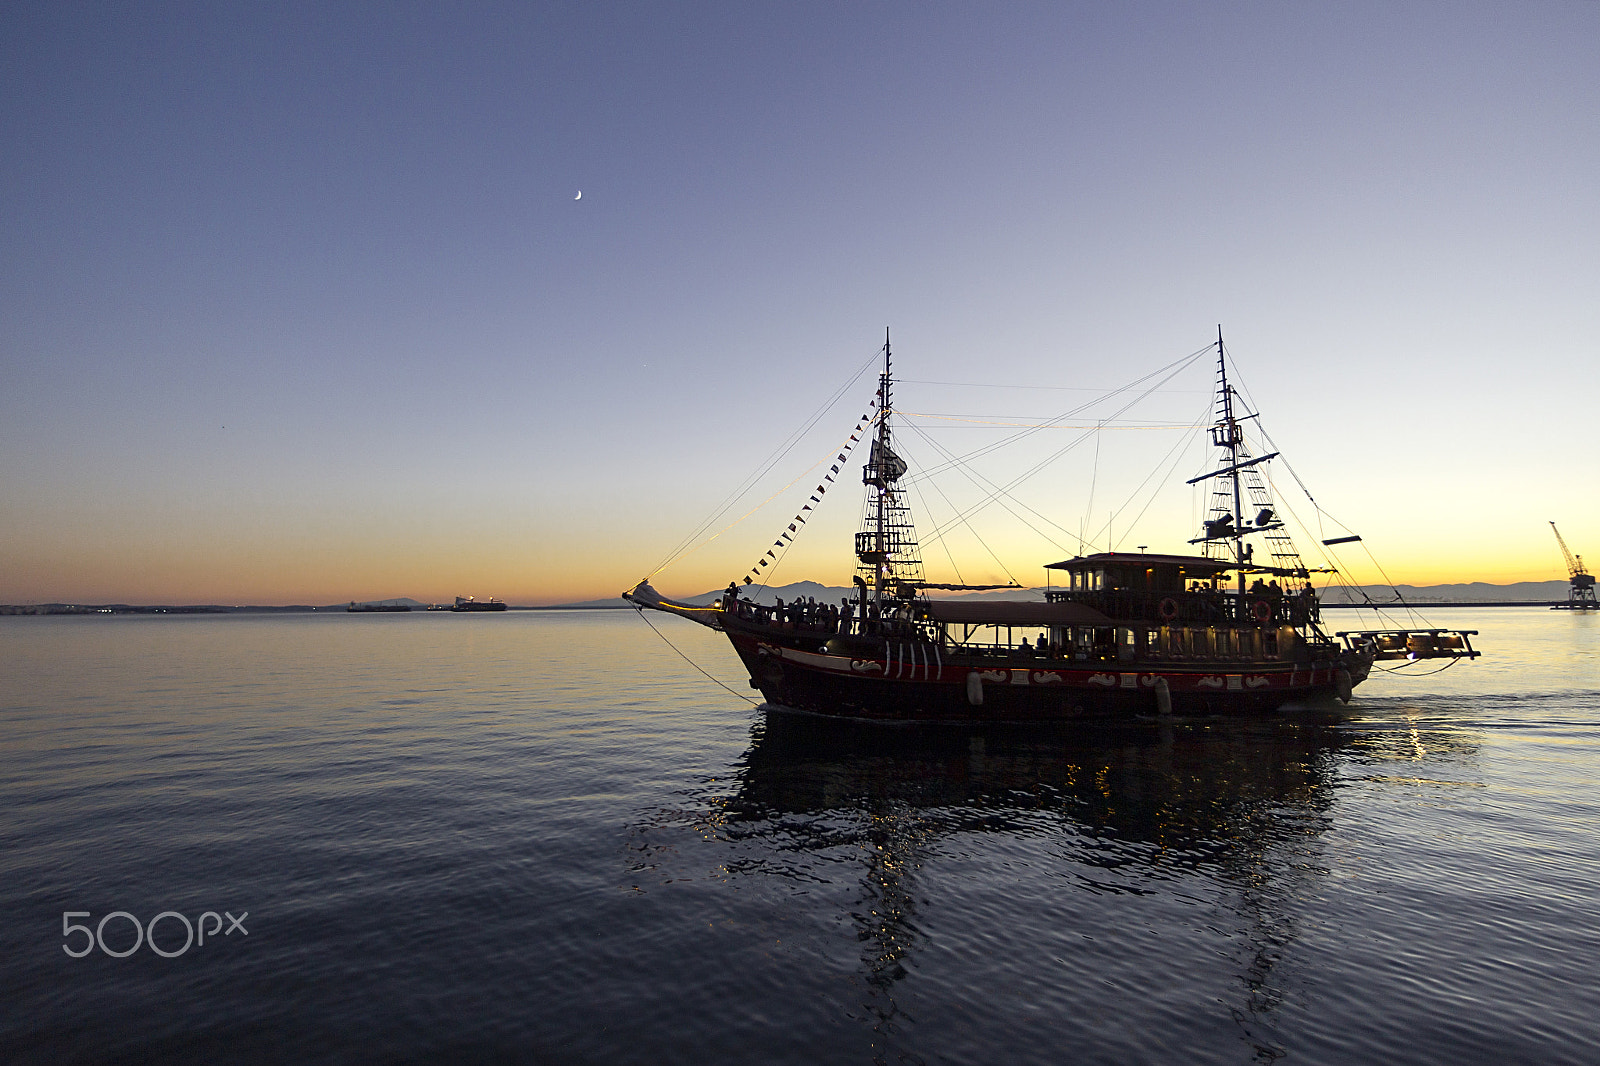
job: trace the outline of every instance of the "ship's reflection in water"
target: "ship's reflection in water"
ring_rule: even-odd
[[[1129,932],[1107,926],[1177,916],[1199,926],[1228,926],[1211,946],[1171,935],[1173,950],[1198,956],[1184,959],[1145,958],[1145,964],[1208,971],[1199,978],[1260,1056],[1282,1054],[1269,1017],[1282,995],[1272,969],[1296,931],[1299,907],[1325,869],[1316,852],[1331,802],[1335,752],[1356,739],[1329,720],[1139,722],[1093,726],[884,726],[770,710],[754,724],[736,788],[715,797],[699,830],[729,847],[723,866],[730,874],[853,882],[849,906],[875,1030],[892,1040],[904,1005],[899,983],[913,966],[921,982],[936,979],[941,962],[918,958],[934,928],[1006,923],[1055,937],[1069,923],[1086,939],[1117,942]],[[1217,942],[1232,956],[1233,974],[1218,980]],[[1135,905],[1130,897],[1169,896],[1165,911]],[[1001,902],[966,910],[973,896]],[[1076,959],[1071,980],[1090,981]],[[1088,988],[1059,990],[1068,1001]]]

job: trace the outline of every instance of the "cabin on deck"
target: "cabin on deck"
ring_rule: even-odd
[[[1103,579],[1100,590],[1075,598],[1068,592],[1051,592],[1048,602],[933,600],[926,603],[927,620],[939,628],[944,653],[1013,660],[1020,655],[1040,660],[1041,669],[1054,660],[1066,665],[1115,664],[1168,662],[1241,663],[1294,659],[1306,653],[1304,643],[1291,625],[1188,622],[1145,615],[1101,610],[1089,598],[1114,606],[1123,601],[1102,595],[1107,592]],[[1179,590],[1156,587],[1150,591],[1165,594],[1157,599],[1180,595]],[[1215,576],[1223,574],[1214,561],[1200,560],[1211,565]]]
[[[1099,553],[1045,565],[1047,570],[1064,571],[1068,582],[1047,592],[1049,602],[1073,602],[1089,605],[1115,619],[1180,624],[1194,624],[1273,628],[1285,625],[1300,626],[1316,619],[1316,600],[1308,586],[1295,590],[1280,587],[1277,578],[1304,578],[1305,572],[1253,566],[1196,556],[1131,553]],[[1230,582],[1234,573],[1256,576],[1252,584],[1244,591]]]
[[[1045,646],[1067,659],[1112,662],[1136,660],[1259,661],[1294,657],[1301,639],[1295,630],[1314,616],[1315,600],[1308,592],[1283,590],[1276,578],[1298,576],[1272,568],[1246,567],[1244,572],[1258,577],[1242,594],[1231,579],[1241,569],[1236,563],[1197,556],[1123,553],[1100,553],[1049,564],[1045,569],[1065,572],[1067,584],[1048,590],[1042,610],[1094,612],[1101,619],[1063,619],[1050,626]],[[944,610],[935,616],[946,623],[946,639],[958,644],[971,643],[973,635],[954,632]]]

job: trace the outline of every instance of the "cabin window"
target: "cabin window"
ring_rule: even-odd
[[[1118,640],[1117,659],[1125,661],[1135,658],[1137,649],[1137,631],[1131,628],[1119,628],[1117,632]]]
[[[1212,628],[1192,630],[1193,648],[1193,655],[1197,658],[1209,658],[1213,656],[1215,647],[1214,638],[1215,633]]]
[[[1261,631],[1262,649],[1263,657],[1269,659],[1279,658],[1278,631],[1270,629]]]

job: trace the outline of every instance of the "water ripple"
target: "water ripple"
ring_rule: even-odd
[[[2,713],[0,860],[1,1045],[16,1062],[194,1061],[913,1062],[1590,1062],[1600,1060],[1600,997],[1590,971],[1600,948],[1600,693],[1592,687],[1593,637],[1528,614],[1500,622],[1493,670],[1370,682],[1347,711],[1297,711],[1263,723],[1198,720],[1089,727],[884,729],[749,708],[710,687],[627,614],[512,614],[488,619],[420,616],[0,619],[0,657],[18,677]],[[61,912],[124,910],[147,920],[162,910],[248,912],[248,936],[215,937],[177,959],[64,955]],[[716,633],[673,634],[697,661],[739,680]]]

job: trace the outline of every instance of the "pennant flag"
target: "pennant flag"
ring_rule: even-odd
[[[748,575],[744,577],[743,582],[747,585],[752,583],[752,578]]]
[[[821,498],[835,481],[842,464],[847,462],[854,445],[861,440],[866,426],[874,419],[873,410],[882,406],[877,400],[869,401],[869,410],[861,416],[855,432],[850,435],[849,440],[837,454],[835,462],[793,520],[751,572],[755,576],[771,561],[776,562],[777,549],[786,549],[800,526],[804,525],[814,505],[820,505]],[[891,452],[882,452],[878,441],[874,439],[873,454],[869,460],[869,466],[877,465],[875,483],[886,488],[885,482],[895,480],[905,472],[905,462]],[[744,578],[746,584],[753,584],[751,575]],[[877,396],[882,400],[882,389]]]

